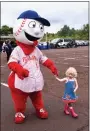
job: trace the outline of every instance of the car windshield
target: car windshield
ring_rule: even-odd
[[[70,42],[72,40],[70,39],[64,39],[64,42]]]
[[[47,45],[47,43],[45,42],[40,42],[39,45]]]
[[[57,39],[54,39],[50,42],[53,43],[57,42],[60,38],[55,38]]]

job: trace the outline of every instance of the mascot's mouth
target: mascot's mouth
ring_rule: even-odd
[[[33,36],[32,36],[25,32],[25,34],[26,38],[30,41],[35,41],[39,39],[41,39]]]

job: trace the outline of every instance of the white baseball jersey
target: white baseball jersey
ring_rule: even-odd
[[[44,83],[43,77],[41,72],[40,69],[40,64],[39,64],[40,62],[43,63],[48,59],[46,56],[44,56],[42,52],[36,47],[35,48],[33,52],[29,55],[25,55],[22,49],[18,46],[13,50],[13,53],[12,51],[11,56],[8,63],[12,62],[16,62],[20,64],[21,66],[29,71],[29,76],[25,78],[22,81],[17,75],[16,73],[15,76],[15,88],[22,90],[24,92],[30,92],[39,91],[43,89]]]

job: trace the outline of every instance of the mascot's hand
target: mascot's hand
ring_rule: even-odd
[[[54,67],[54,63],[49,59],[48,59],[42,64],[47,67],[51,70],[54,75],[58,76],[58,72],[55,66]]]
[[[54,65],[50,67],[51,70],[54,75],[58,76],[58,72],[55,66]]]
[[[29,71],[28,70],[23,68],[21,65],[16,62],[12,62],[8,64],[8,66],[11,70],[17,74],[19,78],[23,80],[24,78],[29,76]]]
[[[27,69],[23,69],[23,73],[24,77],[28,77],[29,75],[29,71]]]
[[[28,70],[23,68],[24,69],[22,69],[19,71],[17,71],[17,74],[19,78],[23,80],[24,78],[29,76],[29,71]]]

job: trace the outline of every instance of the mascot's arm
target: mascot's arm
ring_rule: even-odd
[[[40,62],[41,64],[42,62],[42,66],[43,65],[50,69],[54,75],[58,76],[58,72],[53,62],[49,59],[37,48],[39,58]]]
[[[16,49],[15,47],[11,54],[10,58],[8,62],[8,66],[13,72],[17,74],[20,79],[24,79],[24,77],[28,77],[29,73],[29,71],[23,68],[19,63],[19,58],[20,60],[19,53],[19,48],[17,45]]]
[[[16,62],[10,62],[9,64],[8,62],[8,67],[14,72],[18,75],[19,78],[23,80],[25,78],[23,77],[28,77],[29,73],[29,71],[25,69],[19,64]]]
[[[58,76],[58,72],[53,62],[49,59],[48,59],[42,64],[51,70],[54,75]]]

